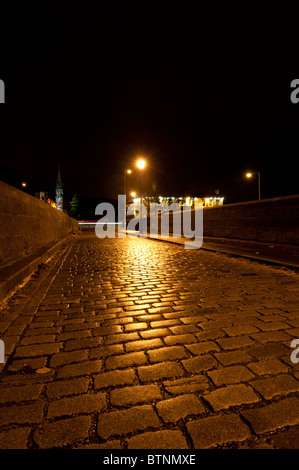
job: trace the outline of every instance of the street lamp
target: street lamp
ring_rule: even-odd
[[[125,198],[126,200],[127,192],[127,176],[128,174],[132,174],[132,170],[130,169],[125,169],[124,172],[124,192]],[[124,230],[126,227],[126,204],[125,202],[124,211],[124,222],[123,220],[124,226]]]
[[[27,187],[27,183],[23,182],[21,184],[22,187]]]
[[[146,164],[144,160],[143,159],[139,159],[137,162],[137,167],[141,170],[143,170],[144,169]]]
[[[142,215],[143,203],[143,171],[146,165],[146,164],[145,160],[141,159],[140,158],[137,162],[137,166],[140,171],[141,183],[141,203],[140,218],[139,231],[142,232],[143,232],[143,230],[141,226],[142,222],[143,214]]]
[[[127,189],[127,176],[128,174],[132,174],[132,170],[128,169],[125,169],[124,172],[124,194],[126,197]]]
[[[261,199],[260,182],[260,172],[250,173],[252,172],[247,172],[246,175],[247,178],[250,178],[255,175],[258,175],[258,197],[259,201]]]

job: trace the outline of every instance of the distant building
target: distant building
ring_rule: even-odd
[[[146,205],[156,202],[161,204],[165,203],[169,205],[173,203],[179,203],[181,207],[182,205],[189,206],[194,208],[194,203],[202,203],[204,207],[213,207],[223,205],[224,198],[217,195],[216,196],[206,197],[170,197],[166,196],[150,197],[144,197],[142,202]],[[140,203],[140,197],[134,198],[132,202],[136,204]],[[128,205],[130,202],[128,200]]]
[[[50,205],[52,206],[50,207],[56,208],[56,203],[52,200],[49,197],[47,192],[41,191],[35,193],[35,197]]]
[[[58,166],[58,175],[56,185],[56,206],[57,210],[63,211],[63,185],[61,179],[60,170],[60,166]]]
[[[188,206],[192,209],[194,209],[196,203],[198,204],[202,204],[204,208],[210,207],[214,207],[223,205],[224,196],[223,198],[218,195],[214,196],[208,197],[170,197],[164,196],[150,197],[146,197],[148,196],[143,197],[143,203],[147,208],[148,212],[151,203],[167,204],[168,206],[174,203],[178,203],[182,207],[183,205]],[[132,200],[127,202],[127,207],[133,203],[135,207],[133,207],[135,214],[137,209],[138,211],[138,206],[141,202],[141,198],[137,197]]]

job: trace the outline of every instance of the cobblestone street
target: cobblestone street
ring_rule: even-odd
[[[291,341],[299,336],[299,278],[296,272],[204,250],[186,250],[181,246],[153,240],[134,238],[101,240],[88,233],[80,236],[74,243],[63,248],[20,289],[0,311],[0,332],[5,344],[7,359],[0,376],[0,448],[89,448],[110,449],[299,448],[299,365],[291,362]]]

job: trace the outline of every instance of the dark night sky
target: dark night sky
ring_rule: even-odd
[[[189,195],[206,196],[218,189],[228,202],[257,199],[257,182],[245,180],[244,171],[261,171],[262,198],[298,194],[298,160],[299,106],[290,102],[290,82],[299,76],[297,12],[291,4],[260,2],[253,6],[228,6],[229,2],[200,4],[177,2],[141,2],[137,3],[109,1],[106,6],[104,2],[48,3],[38,7],[16,7],[1,20],[6,26],[2,32],[0,74],[6,85],[6,104],[0,108],[0,135],[1,167],[20,171],[23,178],[36,188],[54,190],[59,163],[66,194],[97,198],[115,198],[122,189],[124,168],[133,167],[137,156],[144,155],[148,164],[144,179],[147,187],[156,181],[158,193],[172,196]],[[138,182],[132,178],[128,189],[137,189]]]

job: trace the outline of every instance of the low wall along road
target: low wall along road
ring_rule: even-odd
[[[0,267],[17,259],[30,255],[46,245],[64,238],[70,234],[78,230],[78,222],[70,217],[66,214],[53,208],[48,204],[34,197],[7,184],[0,182],[0,222],[1,226],[0,235]]]
[[[282,243],[294,245],[299,244],[299,195],[285,197],[237,203],[203,209],[203,237],[214,237],[232,239],[239,239],[263,242]],[[169,233],[173,234],[173,226],[172,228],[173,216],[171,211],[169,217]],[[191,228],[194,229],[194,211],[191,211]],[[150,223],[148,219],[148,231],[150,231]],[[183,233],[183,224],[181,227],[181,233]],[[162,225],[159,221],[159,230]]]
[[[44,202],[0,181],[0,299],[4,299],[12,290],[26,279],[60,247],[71,240],[78,231],[78,222],[62,212],[57,210]]]

